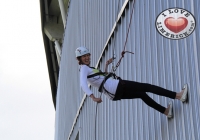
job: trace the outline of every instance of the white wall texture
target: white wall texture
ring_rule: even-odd
[[[200,30],[199,26],[200,20],[200,2],[197,0],[164,0],[142,0],[128,1],[128,5],[115,31],[115,39],[111,38],[110,44],[106,45],[108,39],[117,17],[118,11],[118,0],[75,0],[70,1],[64,37],[57,94],[57,102],[55,132],[55,140],[65,140],[69,138],[74,140],[79,131],[79,140],[95,140],[95,113],[96,103],[89,98],[85,96],[79,85],[79,68],[75,56],[75,49],[80,46],[85,46],[90,49],[92,60],[91,66],[96,66],[100,57],[99,67],[103,70],[106,60],[112,57],[112,50],[114,46],[116,56],[115,65],[119,58],[125,41],[133,2],[134,4],[134,11],[129,35],[126,50],[134,52],[134,55],[126,54],[116,72],[121,78],[141,82],[145,82],[157,85],[175,91],[179,91],[185,83],[188,83],[189,89],[189,101],[184,104],[174,99],[174,118],[169,120],[163,115],[149,107],[139,99],[135,100],[123,100],[115,102],[108,100],[103,94],[102,98],[103,102],[98,105],[96,130],[97,140],[178,140],[200,140],[200,108],[199,110],[200,98]],[[163,37],[156,31],[155,24],[156,17],[164,10],[173,7],[177,7],[185,9],[191,12],[196,17],[196,29],[189,37],[179,40],[171,40]],[[169,99],[148,93],[152,98],[162,105],[167,106]],[[127,0],[119,0],[120,10],[125,3],[126,5]],[[98,89],[92,88],[94,92],[95,96],[99,96]],[[106,47],[105,52],[102,51]]]

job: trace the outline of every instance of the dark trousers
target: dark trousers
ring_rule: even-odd
[[[172,99],[175,99],[176,95],[176,92],[173,92],[165,89],[158,86],[153,85],[146,83],[142,83],[131,81],[123,80],[119,82],[115,96],[113,100],[128,99],[132,99],[139,98],[143,100],[147,105],[153,108],[162,113],[164,113],[166,108],[157,103],[151,98],[146,94],[146,92],[150,92],[158,95],[168,97]]]

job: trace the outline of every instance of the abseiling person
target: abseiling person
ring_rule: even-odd
[[[187,84],[185,84],[183,90],[177,93],[163,88],[158,86],[153,85],[146,83],[141,83],[133,81],[115,79],[111,77],[108,76],[107,71],[107,67],[111,62],[112,64],[113,59],[109,59],[106,63],[106,65],[105,72],[101,72],[101,71],[90,66],[91,55],[88,49],[84,47],[78,47],[75,52],[76,56],[77,59],[80,66],[80,83],[81,87],[86,94],[94,101],[98,103],[102,103],[102,99],[100,98],[95,97],[93,93],[88,86],[88,82],[91,84],[89,85],[99,88],[99,91],[103,92],[110,100],[115,101],[123,99],[135,99],[139,98],[143,100],[147,105],[153,108],[161,113],[166,115],[169,119],[173,117],[172,105],[172,101],[170,101],[167,108],[162,106],[156,102],[146,94],[146,92],[150,92],[158,95],[168,97],[168,98],[180,100],[180,101],[185,102],[187,98],[188,90]]]

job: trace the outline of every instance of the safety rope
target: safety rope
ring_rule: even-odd
[[[112,68],[113,73],[115,73],[116,70],[119,66],[123,57],[124,57],[125,53],[129,53],[134,54],[134,53],[129,51],[125,51],[126,46],[128,39],[130,29],[132,18],[133,12],[135,1],[135,0],[134,1],[132,7],[131,15],[129,23],[129,26],[127,31],[126,38],[124,45],[123,50],[121,53],[121,57],[115,67],[114,68],[114,63],[112,62],[113,65]],[[98,103],[96,104],[95,119],[95,140],[96,140],[96,127],[97,115]],[[117,20],[119,12],[119,0],[118,1],[118,8],[116,18],[115,22],[116,21],[117,23]],[[113,46],[113,60],[115,59],[114,48]],[[116,38],[114,35],[114,47],[115,45],[115,39],[116,41],[115,37]],[[101,98],[102,95],[102,91],[101,93],[99,98]]]
[[[134,53],[129,51],[125,51],[126,46],[128,39],[130,29],[131,25],[133,12],[134,8],[135,0],[134,1],[132,7],[132,9],[130,19],[128,28],[126,36],[126,39],[124,44],[123,51],[121,53],[121,57],[117,63],[114,69],[113,70],[114,73],[119,66],[123,57],[124,57],[125,53],[129,53],[134,54]]]
[[[95,118],[95,140],[96,140],[96,125],[97,121],[96,123],[97,119],[97,115],[98,103],[96,105]],[[117,20],[119,12],[119,5],[121,0],[118,0],[118,6],[117,11],[116,18],[115,22],[117,27]],[[114,57],[114,46],[113,48],[113,59],[116,59]],[[115,47],[115,39],[116,41],[115,37],[116,38],[114,35],[114,45]],[[101,98],[102,94],[102,91],[101,93],[99,98]],[[113,70],[114,68],[114,63],[112,63],[113,65]]]
[[[95,116],[95,140],[96,140],[96,128],[97,118],[97,114],[98,104],[100,103],[96,103],[96,107]],[[101,93],[99,98],[101,98],[102,94],[102,91]]]
[[[115,54],[114,49],[115,51],[115,46],[116,40],[115,42],[116,38],[116,35],[114,35],[114,38],[113,43],[114,41],[112,52],[113,57],[111,58],[114,60],[115,58]],[[115,23],[117,27],[117,20],[119,12],[119,0],[118,1],[118,5],[116,18]],[[112,60],[112,71],[114,74],[114,67],[115,69],[114,65],[114,61],[113,62]]]

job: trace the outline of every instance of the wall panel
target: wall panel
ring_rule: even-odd
[[[127,43],[126,50],[134,52],[136,54],[125,54],[120,66],[115,73],[125,79],[148,83],[158,85],[177,92],[181,90],[182,86],[187,82],[189,86],[189,102],[184,104],[177,100],[173,100],[174,108],[174,118],[169,120],[163,115],[149,107],[139,99],[135,100],[123,100],[115,102],[110,101],[102,94],[103,103],[98,105],[96,130],[97,140],[130,140],[134,139],[139,140],[196,140],[200,139],[200,123],[199,119],[200,113],[199,105],[200,99],[200,50],[199,46],[200,42],[200,29],[199,25],[200,19],[199,11],[200,2],[197,0],[168,0],[164,1],[160,0],[136,0],[134,6],[134,11],[129,35]],[[116,55],[116,59],[114,63],[118,61],[126,39],[126,35],[130,20],[133,1],[128,2],[129,6],[124,10],[125,14],[121,18],[120,23],[117,24],[117,29],[106,49],[103,56],[100,56],[104,48],[115,22],[118,12],[118,0],[83,0],[74,0],[70,1],[66,27],[65,32],[59,76],[56,117],[55,136],[55,140],[66,140],[70,135],[70,139],[74,140],[79,131],[80,140],[95,140],[95,114],[96,104],[88,97],[85,98],[84,94],[79,85],[79,67],[77,64],[74,53],[75,49],[80,46],[86,46],[91,51],[92,57],[91,65],[95,67],[100,57],[102,57],[99,66],[103,71],[106,60],[112,57],[113,48]],[[183,8],[191,12],[196,17],[196,29],[189,37],[179,40],[171,40],[163,37],[156,31],[155,22],[157,15],[164,10],[173,7],[178,7]],[[148,93],[149,96],[162,105],[167,106],[169,99]],[[121,9],[126,0],[119,0],[119,9]],[[97,89],[92,88],[96,97],[101,96]],[[80,107],[81,107],[80,113],[76,114]],[[81,101],[85,99],[82,106]],[[112,70],[110,65],[109,70]]]

